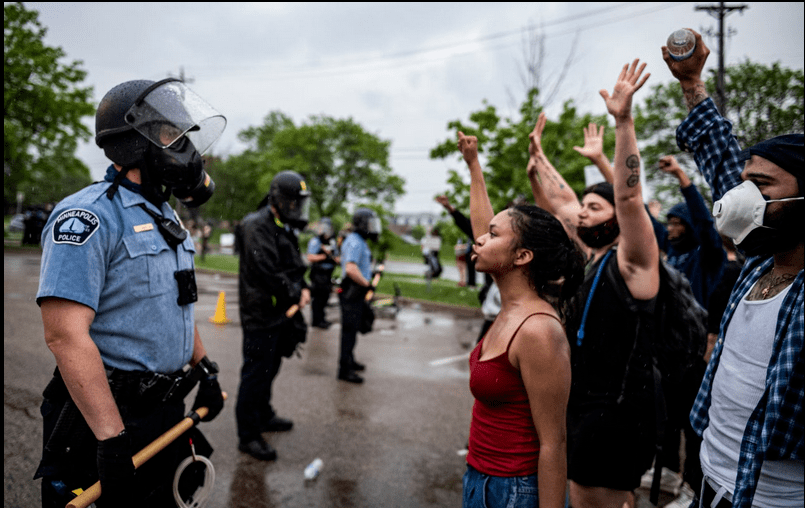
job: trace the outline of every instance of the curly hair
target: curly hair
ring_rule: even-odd
[[[527,249],[533,253],[533,258],[529,265],[530,282],[539,296],[549,302],[563,315],[566,304],[577,291],[584,279],[584,258],[559,221],[553,215],[541,208],[531,205],[517,205],[507,210],[512,220],[512,227],[518,238],[513,247]]]

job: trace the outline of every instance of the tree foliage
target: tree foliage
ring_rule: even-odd
[[[484,170],[487,187],[494,210],[499,211],[512,201],[521,197],[531,202],[531,193],[526,171],[528,159],[528,138],[542,109],[538,89],[532,89],[520,107],[518,118],[502,118],[494,106],[484,102],[484,108],[470,113],[467,124],[458,119],[448,123],[448,129],[453,135],[431,150],[431,159],[453,157],[462,169],[449,171],[448,183],[453,187],[446,193],[456,207],[466,212],[469,208],[469,186],[466,166],[457,149],[457,131],[478,137],[479,154],[485,159]],[[573,150],[573,146],[584,146],[583,128],[591,122],[606,126],[607,117],[579,114],[572,101],[566,101],[558,118],[554,121],[548,121],[542,139],[543,149],[553,164],[577,193],[582,191],[585,185],[584,167],[590,165],[590,161]],[[614,148],[614,130],[607,130],[605,136],[605,150],[611,153]]]
[[[38,21],[38,12],[26,9],[21,3],[4,4],[4,203],[14,202],[18,191],[25,192],[27,202],[55,201],[91,182],[89,168],[74,156],[78,141],[89,139],[91,132],[81,122],[82,118],[95,112],[91,101],[92,87],[80,87],[86,75],[78,60],[66,64],[59,62],[66,56],[61,47],[49,47],[42,41],[47,31]]]
[[[298,172],[306,179],[311,195],[311,215],[313,219],[326,216],[333,218],[334,223],[339,224],[347,221],[347,204],[357,202],[377,204],[391,210],[397,197],[402,195],[404,180],[393,173],[389,163],[389,142],[367,132],[351,119],[337,119],[323,115],[310,117],[300,125],[296,125],[291,118],[279,111],[272,111],[265,118],[263,125],[246,129],[239,133],[239,138],[250,145],[242,154],[232,156],[219,164],[210,173],[216,181],[216,192],[207,209],[207,213],[226,219],[237,220],[254,209],[267,192],[274,176],[281,171],[290,170]]]
[[[725,68],[725,99],[727,106],[726,116],[733,123],[733,131],[742,147],[747,147],[774,136],[795,132],[803,132],[805,119],[803,109],[803,71],[784,68],[777,63],[768,66],[747,61]],[[695,164],[690,154],[680,153],[675,136],[676,127],[684,120],[688,113],[679,83],[675,82],[653,85],[651,94],[642,104],[635,106],[635,126],[646,173],[647,179],[653,183],[662,202],[670,200],[669,193],[673,194],[673,200],[679,201],[677,179],[658,170],[656,163],[659,158],[668,154],[675,155],[691,177],[696,171]],[[712,68],[706,80],[707,90],[711,95],[715,95],[717,74]],[[704,191],[703,196],[710,196],[709,191]]]

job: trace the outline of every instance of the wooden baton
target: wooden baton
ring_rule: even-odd
[[[381,278],[384,269],[384,265],[382,264],[378,266],[378,270],[373,279],[369,290],[366,295],[365,301],[369,302],[372,298],[374,293],[374,289],[371,289],[377,287]]]
[[[132,460],[136,470],[154,456],[195,425],[195,421],[191,414],[178,423],[142,449],[133,456]],[[100,497],[101,493],[101,486],[99,480],[66,505],[66,508],[86,508]],[[198,417],[199,421],[208,415],[209,409],[206,407],[200,407],[194,412]],[[222,392],[223,399],[227,400],[227,392]]]

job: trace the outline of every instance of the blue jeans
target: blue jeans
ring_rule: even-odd
[[[514,477],[500,477],[487,475],[480,472],[468,465],[463,478],[463,508],[524,508],[539,507],[537,475]]]

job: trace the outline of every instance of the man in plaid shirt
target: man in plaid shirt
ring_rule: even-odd
[[[803,134],[791,134],[770,139],[741,152],[729,121],[722,117],[707,94],[700,73],[710,52],[696,32],[696,52],[686,60],[673,61],[664,46],[662,55],[673,75],[680,81],[690,114],[677,129],[678,147],[694,154],[695,161],[712,188],[716,223],[722,233],[729,234],[748,257],[721,321],[719,336],[690,416],[693,428],[704,438],[700,457],[705,478],[699,498],[700,506],[726,507],[775,506],[803,506],[803,399],[805,371],[803,364],[803,268],[805,256],[805,204],[803,200]]]

